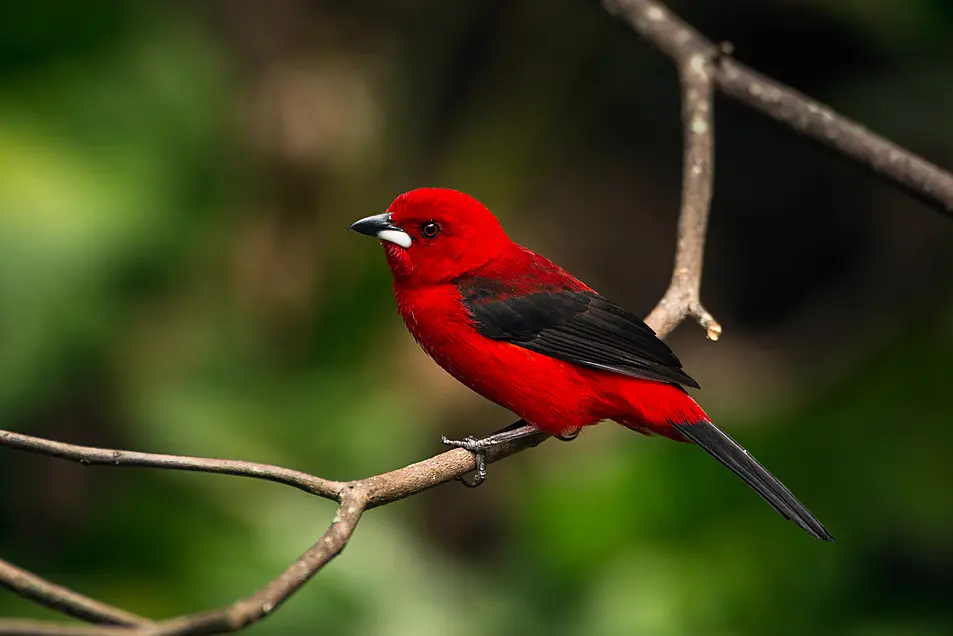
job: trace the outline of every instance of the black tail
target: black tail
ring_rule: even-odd
[[[832,536],[815,516],[781,483],[741,446],[710,422],[703,421],[693,424],[675,424],[675,428],[686,438],[699,446],[742,479],[784,517],[792,521],[815,538],[830,541],[834,540]]]

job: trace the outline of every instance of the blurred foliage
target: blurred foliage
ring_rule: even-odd
[[[418,350],[395,317],[386,268],[375,244],[345,233],[348,222],[383,208],[399,192],[424,184],[466,189],[490,204],[518,240],[546,253],[631,308],[646,311],[663,291],[670,265],[680,167],[677,85],[670,66],[592,3],[409,0],[318,2],[9,1],[0,3],[0,414],[3,427],[81,443],[272,462],[342,479],[378,473],[437,452],[439,433],[489,432],[511,417],[453,384]],[[472,493],[450,485],[367,515],[345,554],[252,633],[641,635],[834,634],[870,636],[948,633],[953,625],[952,393],[945,384],[953,371],[953,230],[945,220],[754,114],[720,99],[717,184],[704,294],[728,332],[716,347],[687,325],[672,342],[705,390],[701,397],[711,413],[809,504],[840,540],[832,546],[809,540],[702,453],[604,425],[571,444],[551,444],[494,467],[486,487]],[[4,451],[0,463],[0,555],[39,574],[137,612],[159,617],[222,605],[271,579],[322,533],[334,507],[279,486],[217,476],[95,469]],[[737,55],[939,162],[953,165],[952,9],[946,0],[735,0],[713,3],[683,0],[672,5],[715,39],[732,40]],[[5,593],[0,615],[50,616]]]

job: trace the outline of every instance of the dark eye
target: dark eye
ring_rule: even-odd
[[[441,230],[440,225],[433,221],[428,221],[430,222],[423,223],[421,227],[421,235],[426,238],[435,238],[439,234]]]

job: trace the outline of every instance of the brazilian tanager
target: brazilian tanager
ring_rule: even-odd
[[[501,433],[502,438],[451,442],[479,454],[489,443],[539,431],[569,439],[583,427],[609,419],[637,432],[696,444],[745,481],[778,512],[818,539],[833,540],[829,532],[795,496],[734,440],[717,428],[684,387],[699,388],[670,349],[640,318],[607,299],[547,259],[511,241],[494,215],[483,204],[466,194],[450,189],[422,188],[397,196],[385,213],[360,219],[350,229],[379,239],[385,251],[399,313],[415,340],[443,369],[472,390],[519,415],[526,424],[515,433]]]

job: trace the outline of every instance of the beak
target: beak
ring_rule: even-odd
[[[357,232],[396,244],[406,249],[410,247],[412,243],[411,237],[405,232],[391,222],[391,212],[367,217],[359,220],[351,225],[349,229],[353,230]]]

